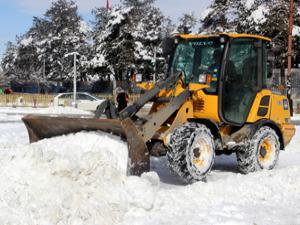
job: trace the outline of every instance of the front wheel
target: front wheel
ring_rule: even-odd
[[[215,156],[215,148],[214,139],[209,129],[204,125],[196,123],[186,123],[181,127],[177,128],[173,133],[170,138],[170,146],[167,156],[170,168],[172,172],[180,177],[183,181],[187,183],[191,183],[205,179],[209,173],[213,165]]]
[[[261,170],[269,170],[273,169],[276,165],[278,161],[280,149],[280,144],[278,136],[274,130],[270,127],[264,126],[257,130],[257,131],[251,140],[246,148],[245,147],[238,149],[237,154],[238,167],[239,171],[245,174],[256,171]]]

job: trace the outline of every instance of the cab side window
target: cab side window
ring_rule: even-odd
[[[254,44],[255,40],[251,39],[236,39],[238,40],[233,40],[230,53],[226,71],[226,75],[235,81],[240,83],[240,84],[253,87],[253,86],[257,86],[257,60],[258,54],[257,49]]]
[[[255,44],[255,39],[243,38],[245,39],[233,39],[231,43],[225,71],[225,77],[223,91],[223,114],[226,120],[239,124],[243,124],[246,120],[253,101],[255,97],[258,85],[258,81],[257,77],[258,71],[258,49]]]

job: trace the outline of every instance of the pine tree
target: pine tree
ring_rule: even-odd
[[[15,66],[18,54],[18,50],[16,44],[15,46],[12,42],[8,42],[6,47],[6,51],[5,52],[2,60],[1,63],[2,70],[8,75],[13,77],[14,78],[18,78],[20,75],[20,70],[19,72],[16,66]]]
[[[81,55],[87,51],[86,39],[88,30],[86,25],[78,14],[77,7],[74,2],[66,0],[58,0],[53,2],[51,7],[48,9],[43,17],[34,17],[32,26],[29,31],[18,39],[15,48],[17,49],[15,55],[14,60],[10,62],[10,68],[14,67],[14,71],[19,71],[18,77],[21,79],[36,79],[43,80],[42,72],[43,60],[46,64],[46,79],[51,80],[63,80],[71,78],[73,75],[72,71],[73,65],[73,58],[68,55],[74,51]],[[12,57],[7,57],[4,65],[8,63],[7,59],[12,59]],[[6,55],[10,55],[11,48],[9,48]]]
[[[202,23],[202,27],[200,28],[200,32],[210,33],[225,32],[234,31],[236,26],[236,23],[238,19],[236,17],[236,4],[235,0],[214,0],[214,1],[207,10],[203,13],[201,21]]]
[[[248,0],[250,1],[242,0],[215,0],[207,10],[204,16],[202,29],[200,31],[211,33],[223,31],[232,31],[240,33],[248,33],[266,36],[273,40],[273,49],[276,49],[276,65],[279,67],[286,67],[287,55],[289,20],[289,0]],[[297,15],[299,6],[296,10],[294,21],[295,26],[300,23],[297,19]]]
[[[197,23],[197,19],[194,14],[195,13],[185,13],[179,20],[179,24],[177,28],[177,30],[179,33],[183,33],[187,34],[192,33],[192,32],[195,27]]]
[[[170,37],[175,30],[177,33],[177,30],[176,26],[173,22],[169,17],[167,17],[163,19],[162,28],[162,38]]]
[[[94,37],[94,43],[99,43],[95,50],[95,55],[91,62],[91,63],[94,68],[101,67],[102,69],[101,73],[105,73],[105,67],[109,69],[110,72],[116,75],[117,79],[129,79],[126,72],[130,66],[138,64],[144,70],[151,71],[147,73],[152,73],[154,69],[153,60],[155,46],[158,46],[161,41],[161,39],[163,16],[159,9],[156,8],[152,5],[154,1],[150,0],[143,1],[137,0],[125,0],[127,1],[122,1],[123,5],[114,7],[106,13],[96,13],[96,24],[103,24],[100,26],[95,26]],[[161,52],[160,48],[157,52]]]
[[[237,31],[241,33],[249,33],[261,35],[266,36],[272,39],[273,43],[273,49],[276,49],[276,65],[281,68],[286,66],[287,51],[288,41],[289,19],[289,0],[275,0],[271,1],[265,0],[255,0],[252,5],[248,8],[246,12],[240,13],[240,22]]]
[[[134,46],[133,39],[129,24],[128,23],[129,19],[129,15],[131,11],[131,7],[122,8],[118,6],[115,7],[111,8],[105,16],[107,16],[107,21],[104,28],[102,27],[98,27],[99,30],[94,30],[94,42],[98,44],[95,49],[95,55],[91,62],[91,66],[97,71],[101,68],[105,70],[100,72],[105,72],[106,68],[108,68],[112,74],[120,75],[116,78],[122,79],[122,72],[118,73],[126,66],[127,67],[128,63],[132,62],[134,57],[132,51],[127,51]],[[99,18],[98,21],[103,20],[103,18]],[[98,14],[99,17],[104,15]]]
[[[72,72],[73,64],[73,59],[70,55],[70,53],[77,52],[80,56],[86,48],[85,43],[87,34],[87,30],[86,25],[82,20],[77,11],[77,7],[73,1],[61,0],[57,0],[59,1],[53,2],[51,7],[45,14],[45,20],[49,21],[51,25],[47,37],[42,37],[40,42],[42,43],[47,42],[47,47],[44,53],[47,60],[47,63],[50,69],[49,77],[52,79],[57,79],[62,80],[67,79],[73,76]]]

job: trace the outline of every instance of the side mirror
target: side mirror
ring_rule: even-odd
[[[175,39],[170,37],[168,37],[164,39],[163,42],[163,56],[166,57],[169,55],[171,55],[174,49],[175,43]]]

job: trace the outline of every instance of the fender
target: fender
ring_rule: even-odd
[[[216,149],[221,150],[223,150],[223,144],[221,136],[218,125],[213,121],[209,119],[196,118],[192,118],[187,120],[190,122],[194,122],[203,124],[209,128],[211,132],[214,137],[216,146]]]
[[[283,150],[285,149],[284,139],[281,131],[277,124],[270,120],[266,119],[263,119],[256,122],[257,123],[250,124],[246,124],[239,130],[233,134],[232,133],[231,140],[232,140],[238,143],[240,143],[248,139],[248,140],[252,138],[258,129],[259,129],[264,126],[267,126],[271,128],[275,131],[279,138],[280,144],[280,149]]]
[[[280,149],[283,150],[285,149],[284,138],[280,128],[279,127],[276,123],[270,120],[264,119],[258,121],[254,124],[251,124],[257,129],[253,132],[255,133],[255,131],[263,126],[268,126],[273,129],[274,129],[279,138],[280,144]]]

